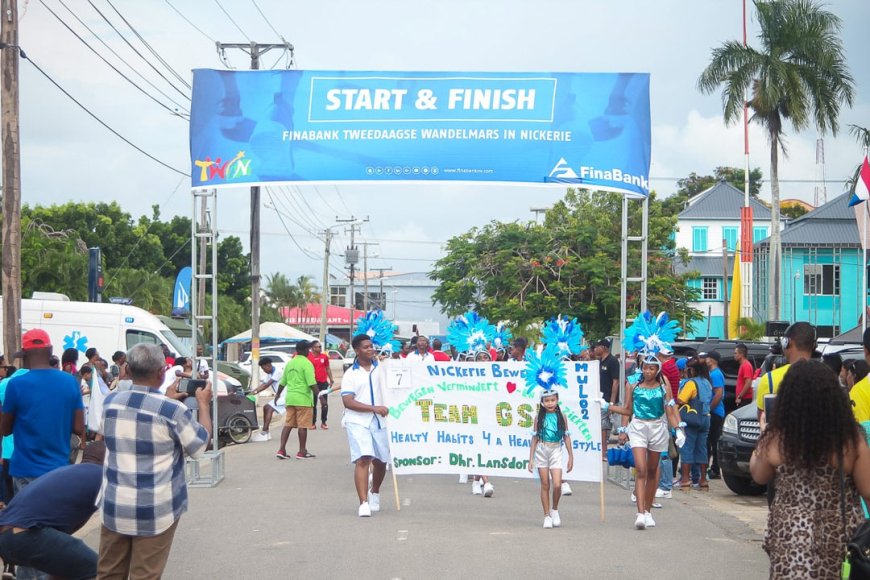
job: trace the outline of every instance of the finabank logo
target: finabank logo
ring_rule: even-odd
[[[578,177],[575,171],[571,169],[567,162],[564,158],[560,158],[559,162],[554,167],[549,174],[549,178],[564,179],[577,179]]]

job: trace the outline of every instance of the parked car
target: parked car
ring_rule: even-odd
[[[274,350],[260,349],[260,359],[267,357],[271,359],[275,368],[280,372],[283,372],[284,366],[295,355],[282,350]],[[251,374],[252,370],[252,364],[251,353],[247,351],[244,355],[242,360],[238,363],[241,368]]]
[[[752,479],[749,468],[750,459],[761,433],[756,404],[750,403],[739,408],[726,416],[718,445],[719,463],[723,480],[728,488],[737,495],[762,495],[766,490],[766,486],[755,483]]]
[[[330,369],[332,372],[335,379],[335,373],[339,370],[344,370],[344,357],[339,351],[335,350],[329,350],[327,353],[329,357],[330,361]]]

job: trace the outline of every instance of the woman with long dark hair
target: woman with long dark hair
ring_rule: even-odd
[[[764,486],[776,478],[776,495],[770,508],[763,546],[770,557],[770,579],[839,578],[846,543],[864,519],[858,495],[870,499],[870,454],[863,431],[854,418],[847,393],[840,387],[836,376],[821,362],[804,360],[793,364],[783,378],[770,415],[762,414],[762,434],[749,463],[753,480]],[[845,505],[845,523],[841,514],[841,500]]]
[[[713,392],[708,369],[705,361],[697,356],[688,359],[686,367],[688,379],[680,389],[677,402],[680,407],[681,423],[685,423],[686,443],[680,448],[681,480],[674,486],[685,490],[691,486],[709,490],[709,484],[707,480],[708,456],[707,446],[710,428],[710,415]],[[693,465],[699,473],[697,482],[690,480]]]

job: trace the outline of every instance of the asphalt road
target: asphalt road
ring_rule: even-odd
[[[737,498],[715,480],[710,492],[678,492],[654,513],[658,526],[646,531],[633,530],[635,511],[627,490],[612,483],[605,485],[606,522],[599,522],[599,485],[574,483],[574,496],[564,498],[560,509],[562,529],[543,530],[537,483],[529,480],[494,479],[495,495],[491,499],[471,495],[471,484],[458,484],[455,476],[399,476],[401,511],[397,511],[389,472],[382,493],[382,512],[359,519],[345,434],[339,423],[341,401],[335,395],[330,399],[334,417],[329,431],[310,431],[308,449],[318,457],[309,460],[275,459],[280,426],[273,421],[273,441],[226,447],[226,479],[215,488],[190,490],[190,511],[181,518],[165,578],[341,579],[530,578],[554,577],[577,578],[767,578],[769,561],[759,545],[767,511],[763,498]],[[81,534],[92,547],[98,546],[98,524],[95,517]],[[295,432],[287,452],[296,451]]]

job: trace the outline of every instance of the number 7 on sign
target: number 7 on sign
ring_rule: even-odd
[[[411,384],[411,374],[409,369],[405,368],[393,368],[388,370],[387,387],[391,389],[410,388]]]

